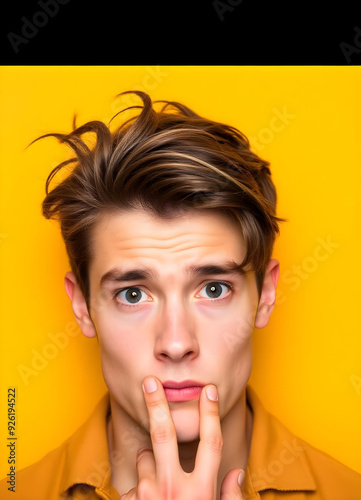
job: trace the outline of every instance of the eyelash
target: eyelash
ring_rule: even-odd
[[[136,286],[129,286],[131,287],[126,287],[115,291],[113,297],[114,301],[122,307],[131,308],[133,308],[143,303],[142,301],[140,304],[128,304],[118,301],[117,298],[120,293],[127,290],[131,288],[134,288],[139,290],[145,293],[140,287]],[[215,283],[218,284],[226,286],[229,290],[231,292],[235,291],[234,290],[233,285],[230,283],[226,281],[218,281],[213,280],[204,284],[200,291],[204,289],[207,285]],[[224,300],[228,298],[229,297],[229,293],[224,297],[211,299],[213,298],[208,298],[209,301],[215,302],[215,301],[219,302]]]
[[[200,291],[204,289],[207,285],[214,284],[212,283],[223,285],[227,287],[229,292],[234,290],[232,284],[226,281],[218,281],[213,280],[208,282],[201,288],[201,290]],[[211,298],[206,299],[213,302],[215,301],[219,302],[228,298],[229,297],[229,293],[227,293],[227,295],[221,298],[216,298],[213,299]]]

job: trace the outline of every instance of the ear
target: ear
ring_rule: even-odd
[[[79,325],[82,332],[86,337],[96,337],[96,330],[92,320],[89,314],[85,298],[76,280],[75,276],[72,272],[68,272],[65,276],[65,289],[68,296],[72,303],[72,307],[76,320]]]
[[[257,328],[261,328],[265,327],[268,323],[275,303],[276,297],[276,289],[279,277],[279,261],[275,259],[271,259],[268,264],[266,270],[263,282],[262,289],[257,312],[254,325]]]

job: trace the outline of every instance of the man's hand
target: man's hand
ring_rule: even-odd
[[[148,411],[150,424],[150,433],[153,449],[142,449],[138,451],[137,459],[138,485],[127,493],[121,496],[121,500],[217,500],[217,477],[221,461],[223,442],[220,423],[217,389],[214,385],[207,385],[202,390],[200,398],[200,440],[197,452],[194,470],[190,473],[183,471],[179,461],[178,448],[175,428],[161,382],[153,377],[146,377],[143,382],[144,396]],[[241,469],[233,469],[227,474],[222,483],[220,499],[225,500],[244,500],[238,482],[239,475],[242,480],[244,475]]]

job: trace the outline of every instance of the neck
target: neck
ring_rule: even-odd
[[[108,423],[108,443],[112,474],[112,484],[121,495],[136,487],[138,480],[136,465],[136,457],[138,449],[146,447],[152,448],[149,433],[140,426],[123,411],[111,398],[111,417]],[[251,441],[252,431],[252,413],[246,402],[245,389],[234,406],[223,419],[221,423],[223,442],[222,458],[218,476],[217,487],[218,493],[216,498],[220,498],[220,490],[223,479],[230,470],[234,468],[246,469]],[[178,444],[180,464],[185,472],[193,471],[199,440],[191,442]]]

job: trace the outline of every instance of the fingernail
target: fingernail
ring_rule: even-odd
[[[238,476],[238,482],[239,486],[242,486],[243,481],[245,474],[245,473],[242,469],[240,473]]]
[[[212,401],[217,401],[218,399],[218,394],[217,389],[214,385],[207,387],[206,391],[208,399]]]
[[[155,379],[153,378],[147,378],[143,383],[143,387],[146,393],[151,393],[156,391],[157,389],[157,383]]]

